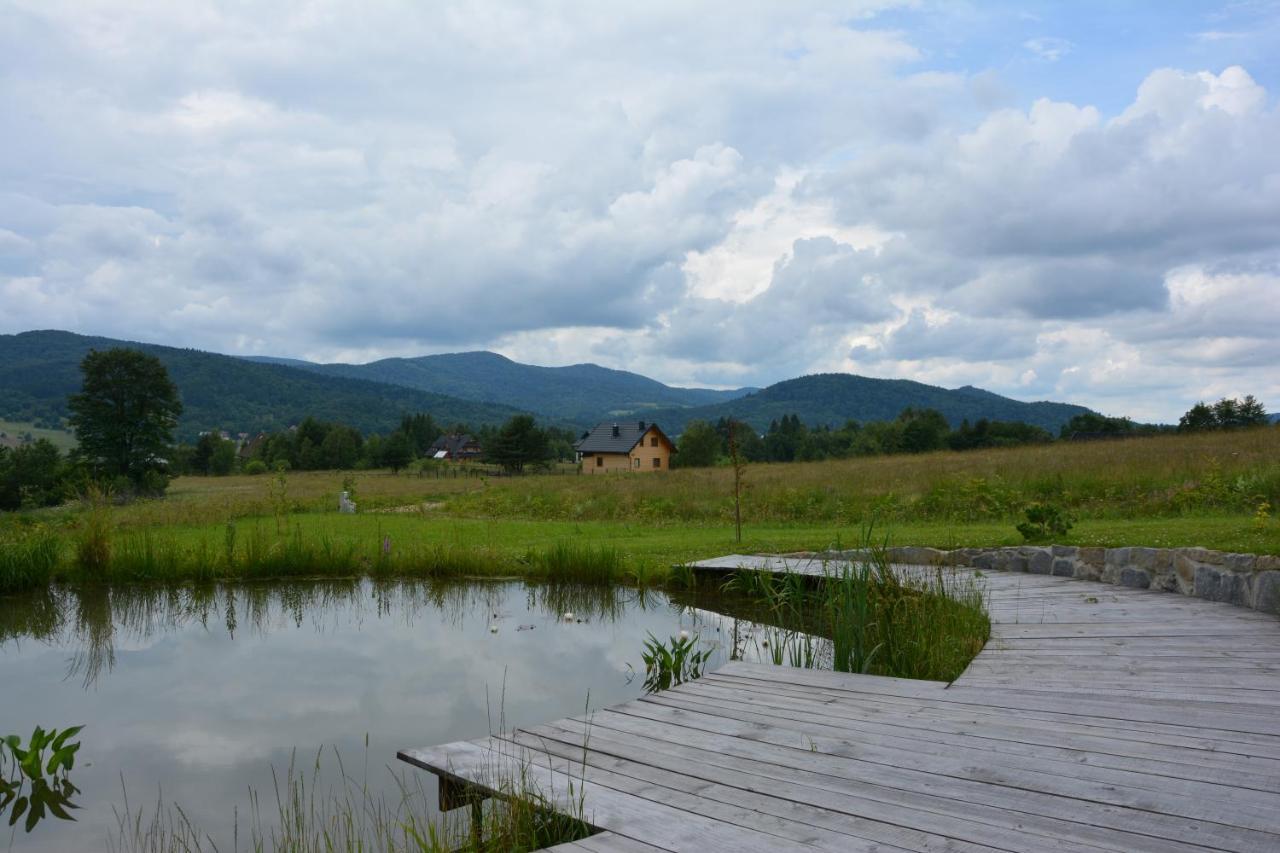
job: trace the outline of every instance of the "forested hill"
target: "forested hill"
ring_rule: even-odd
[[[970,386],[948,389],[908,380],[877,379],[847,374],[817,374],[784,381],[719,405],[651,412],[648,417],[670,433],[679,433],[690,420],[702,419],[714,422],[723,416],[750,423],[759,432],[767,429],[771,421],[796,413],[804,424],[838,426],[851,419],[861,422],[895,419],[905,407],[937,409],[955,428],[967,419],[972,423],[982,418],[1004,421],[1023,421],[1056,433],[1072,416],[1090,411],[1083,406],[1051,402],[1022,402]]]
[[[731,391],[673,387],[635,373],[588,364],[548,367],[519,363],[493,352],[479,351],[404,358],[391,358],[360,365],[338,363],[315,364],[288,359],[252,359],[286,364],[328,375],[379,381],[476,401],[496,402],[540,412],[571,422],[594,425],[600,418],[641,413],[654,408],[678,408],[713,404],[741,396],[751,389]]]
[[[190,440],[203,430],[223,429],[233,432],[277,430],[299,422],[308,415],[324,420],[341,421],[366,432],[390,432],[404,413],[429,412],[440,423],[499,424],[521,410],[515,407],[474,401],[366,380],[323,375],[283,364],[258,363],[225,355],[53,331],[36,331],[0,336],[0,420],[54,423],[67,414],[66,399],[81,388],[80,362],[91,349],[103,350],[124,345],[159,357],[180,391],[184,406],[177,437]]]

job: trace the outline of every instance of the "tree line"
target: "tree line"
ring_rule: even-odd
[[[471,434],[484,448],[481,460],[515,474],[573,457],[574,431],[537,424],[532,416],[518,414],[499,427],[486,425],[473,429],[461,422],[444,427],[427,413],[405,414],[397,428],[386,434],[364,434],[352,426],[308,417],[295,427],[256,437],[246,445],[208,432],[192,444],[174,443],[173,433],[183,409],[179,393],[159,359],[135,350],[119,348],[88,354],[81,363],[82,389],[67,401],[78,446],[66,455],[45,438],[13,448],[0,447],[0,511],[58,505],[95,485],[118,496],[158,496],[164,492],[171,477],[190,474],[219,475],[288,470],[341,470],[386,468],[397,472],[432,456],[431,447],[445,433]]]
[[[731,422],[723,417],[714,423],[703,420],[689,422],[680,438],[674,464],[681,467],[703,467],[721,464],[728,459],[731,429],[740,455],[750,462],[790,462],[950,450],[957,451],[1051,443],[1056,437],[1035,424],[981,419],[971,423],[966,419],[954,430],[940,411],[907,407],[894,420],[862,422],[851,420],[839,427],[805,425],[795,413],[774,421],[762,435],[743,422]],[[1055,440],[1086,440],[1262,426],[1270,422],[1263,405],[1250,395],[1242,399],[1223,399],[1213,405],[1198,403],[1182,417],[1177,427],[1138,423],[1124,417],[1109,417],[1090,412],[1078,414],[1060,428]]]
[[[255,438],[242,454],[240,444],[210,432],[191,445],[175,444],[172,436],[183,407],[179,393],[159,359],[138,351],[121,348],[87,354],[81,364],[82,388],[67,401],[78,447],[66,455],[45,438],[13,448],[0,447],[0,511],[56,505],[95,485],[118,495],[162,495],[172,475],[188,474],[218,475],[286,470],[334,470],[386,468],[397,472],[431,457],[432,445],[445,433],[470,433],[483,446],[483,461],[515,474],[572,458],[575,434],[569,429],[539,426],[530,415],[516,415],[500,426],[441,425],[428,414],[407,414],[389,434],[364,434],[349,425],[308,418],[296,427]],[[954,428],[934,409],[907,408],[894,421],[848,422],[838,428],[805,425],[795,413],[774,421],[763,435],[740,421],[692,421],[679,438],[676,464],[683,467],[713,466],[730,457],[731,440],[739,459],[754,462],[814,461],[833,458],[1016,446],[1054,441],[1050,432],[1031,424],[983,419]],[[1158,433],[1240,429],[1265,425],[1269,419],[1263,404],[1250,395],[1241,399],[1224,398],[1213,404],[1198,402],[1171,428],[1089,413],[1077,415],[1061,428],[1058,440],[1133,436]]]

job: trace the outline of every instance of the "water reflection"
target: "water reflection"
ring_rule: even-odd
[[[501,610],[512,583],[508,581],[379,580],[326,580],[260,584],[51,588],[28,595],[0,597],[0,644],[32,642],[73,649],[65,670],[65,678],[79,681],[87,690],[116,666],[116,642],[146,643],[158,635],[197,625],[206,632],[212,626],[224,628],[229,639],[246,630],[261,639],[286,626],[336,631],[341,621],[358,626],[365,618],[396,619],[409,628],[427,610],[456,628],[476,614],[498,625],[512,615]],[[633,609],[674,608],[668,598],[648,590],[563,584],[519,585],[525,592],[525,610],[553,618],[572,612],[575,623],[615,622]]]
[[[9,840],[17,850],[101,849],[117,827],[112,811],[126,790],[135,804],[164,798],[225,849],[233,849],[235,816],[246,812],[247,790],[272,791],[272,772],[329,747],[354,760],[366,755],[372,785],[397,796],[392,773],[398,748],[482,737],[499,725],[530,726],[638,697],[643,692],[641,651],[648,634],[663,638],[688,631],[714,650],[711,669],[731,657],[757,657],[769,629],[744,611],[729,617],[719,596],[670,595],[629,589],[495,582],[326,580],[309,582],[204,586],[56,589],[0,599],[0,714],[7,729],[86,724],[75,783],[82,789],[77,823],[50,822]],[[434,802],[434,777],[423,779]]]

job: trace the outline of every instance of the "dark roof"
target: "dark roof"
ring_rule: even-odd
[[[441,435],[431,446],[431,451],[446,451],[452,455],[463,452],[467,446],[472,445],[479,447],[478,441],[468,434]]]
[[[657,425],[639,421],[606,422],[599,424],[589,432],[575,445],[575,449],[583,453],[613,453],[626,454],[630,452],[649,429],[655,429],[668,443],[672,444]]]

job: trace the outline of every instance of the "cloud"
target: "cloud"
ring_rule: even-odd
[[[1209,387],[1268,388],[1266,328],[1279,271],[1280,121],[1273,97],[1242,67],[1150,70],[1123,109],[1104,112],[1084,97],[1020,99],[1029,82],[928,49],[920,15],[884,2],[686,6],[667,2],[602,14],[588,4],[404,7],[385,3],[244,9],[211,1],[138,9],[105,1],[16,3],[0,23],[7,70],[0,80],[0,293],[0,332],[53,327],[218,350],[336,359],[485,347],[548,363],[595,360],[681,383],[763,384],[807,371],[849,369],[1127,407],[1118,379],[1162,383],[1148,410],[1169,418]],[[1060,61],[1075,45],[1045,36],[1023,46],[1044,61]],[[1107,98],[1120,85],[1098,73]]]
[[[1041,59],[1048,62],[1056,62],[1071,52],[1074,47],[1073,43],[1066,39],[1054,37],[1037,37],[1024,42],[1023,47]]]

